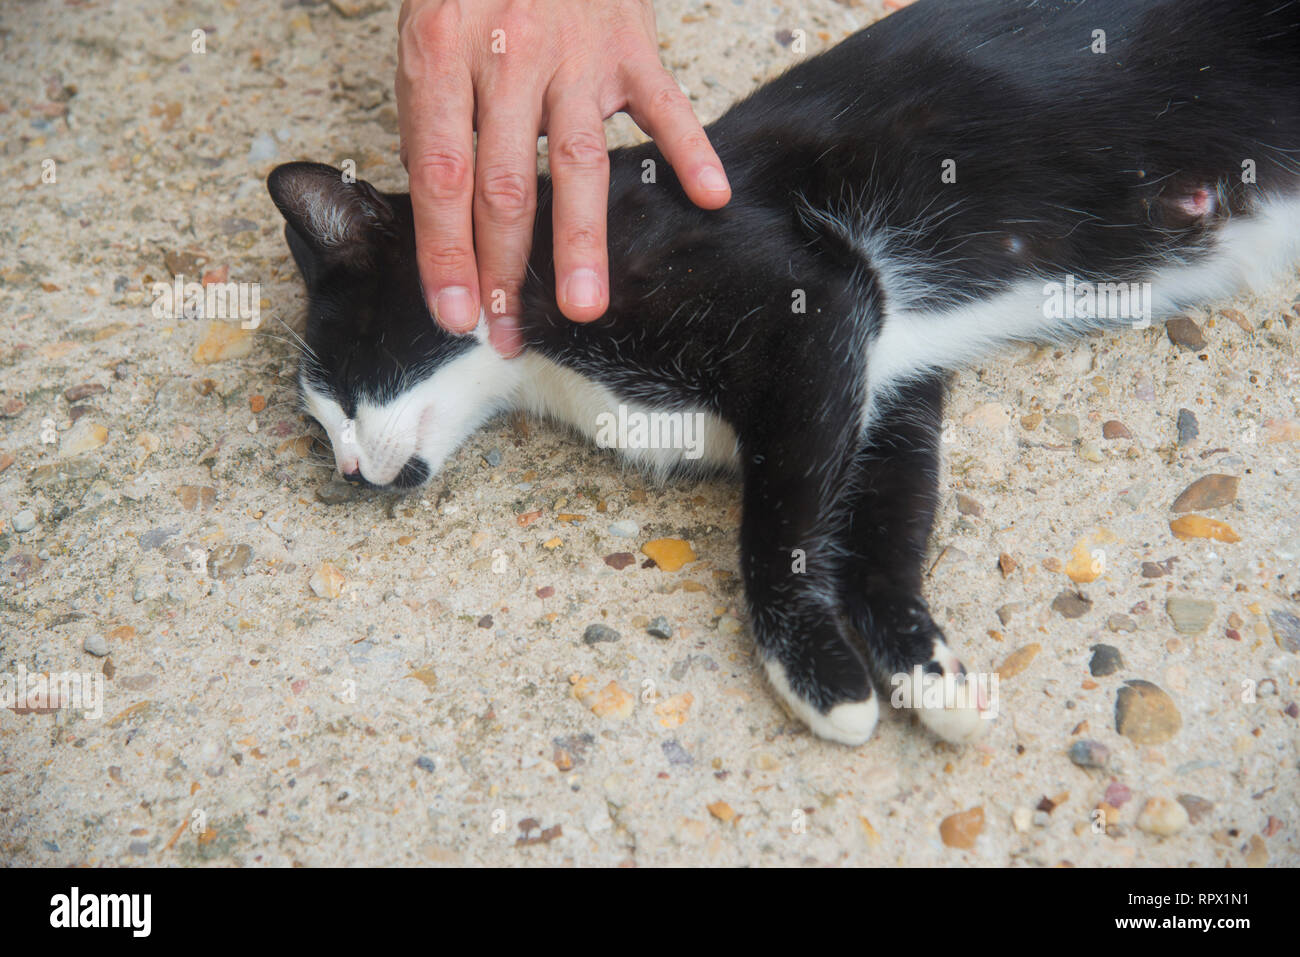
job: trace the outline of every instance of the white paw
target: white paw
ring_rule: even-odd
[[[765,666],[769,681],[787,709],[821,738],[852,746],[863,744],[871,737],[879,717],[879,705],[875,694],[862,701],[840,703],[824,715],[791,689],[782,665],[774,660],[767,660]]]
[[[896,675],[891,702],[894,706],[915,711],[922,724],[942,739],[954,743],[971,741],[982,734],[993,713],[990,709],[990,695],[982,675],[965,674],[959,661],[946,644],[936,641],[932,658],[945,669],[942,675],[928,674],[919,666],[909,675]]]

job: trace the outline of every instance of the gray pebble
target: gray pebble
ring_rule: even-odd
[[[356,497],[358,486],[336,478],[328,483],[317,488],[315,494],[317,499],[325,505],[336,505],[351,501]]]
[[[1177,415],[1178,444],[1183,447],[1196,439],[1199,433],[1199,424],[1196,416],[1190,409],[1180,408]]]
[[[622,520],[611,524],[609,528],[610,533],[618,537],[632,538],[638,535],[639,531],[639,526],[634,522],[630,520]]]
[[[147,841],[141,840],[131,841],[128,848],[129,855],[143,857],[149,853],[149,846]]]
[[[106,657],[109,653],[109,649],[105,638],[99,634],[92,634],[86,638],[83,644],[84,650],[89,653],[98,657]]]
[[[614,642],[620,640],[621,636],[616,630],[602,624],[591,624],[584,632],[582,640],[585,644],[592,645],[602,642]]]
[[[491,467],[495,468],[499,465],[502,459],[502,454],[499,449],[494,448],[482,454],[483,460]]]
[[[1300,652],[1300,618],[1288,612],[1279,609],[1269,613],[1268,617],[1274,638],[1278,646],[1289,652]]]
[[[1114,673],[1123,668],[1124,664],[1122,657],[1118,649],[1113,646],[1098,643],[1091,646],[1093,654],[1089,664],[1090,673],[1095,677],[1107,676]]]
[[[436,770],[436,764],[434,760],[427,756],[421,756],[416,760],[415,765],[422,770],[429,773],[434,773]]]
[[[35,527],[36,523],[36,516],[33,510],[29,509],[24,509],[13,516],[12,521],[12,525],[15,532],[22,533],[29,531]]]
[[[675,740],[663,741],[661,746],[664,754],[671,765],[682,766],[692,766],[694,758]]]
[[[665,616],[658,616],[652,620],[647,628],[648,633],[654,637],[667,640],[672,638],[673,630]]]
[[[1106,768],[1110,753],[1108,748],[1103,744],[1096,741],[1086,740],[1075,742],[1071,747],[1069,753],[1070,760],[1077,766],[1087,768]]]

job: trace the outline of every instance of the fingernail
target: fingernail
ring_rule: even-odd
[[[601,289],[598,277],[594,270],[587,268],[581,268],[574,271],[570,276],[565,287],[565,299],[569,305],[584,308],[592,307],[598,305],[601,297]]]
[[[451,327],[456,331],[462,331],[474,324],[471,298],[467,287],[451,286],[443,289],[436,295],[434,303],[434,314],[439,323]]]
[[[493,320],[490,326],[489,336],[493,347],[501,354],[507,358],[511,358],[519,352],[522,345],[516,318],[512,316],[503,316]]]
[[[721,170],[712,166],[707,166],[701,169],[697,177],[697,181],[702,188],[707,191],[725,191],[729,188],[727,180]]]

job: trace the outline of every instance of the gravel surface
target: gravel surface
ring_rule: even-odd
[[[103,689],[99,703],[20,699],[0,714],[0,862],[16,864],[776,864],[1296,866],[1298,853],[1300,618],[1300,281],[1186,317],[1188,324],[1089,338],[1068,349],[1024,347],[957,377],[947,418],[941,507],[926,586],[933,609],[970,669],[999,672],[999,715],[979,744],[954,748],[889,715],[869,745],[853,750],[815,739],[778,709],[753,664],[736,572],[737,488],[720,480],[657,485],[544,424],[502,418],[475,436],[431,487],[404,498],[341,487],[296,406],[289,326],[301,321],[303,294],[262,181],[273,164],[293,159],[347,161],[383,189],[404,189],[392,92],[395,4],[345,1],[299,4],[88,3],[6,5],[0,13],[4,190],[0,223],[0,672],[11,677],[70,672]],[[796,58],[800,29],[812,54],[884,13],[879,2],[660,2],[661,52],[706,119]],[[261,328],[153,315],[153,281],[256,282]],[[613,144],[638,135],[621,117],[608,124]]]

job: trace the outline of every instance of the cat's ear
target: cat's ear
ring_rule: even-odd
[[[386,199],[369,183],[348,177],[340,170],[318,163],[296,162],[278,166],[268,175],[267,186],[273,200],[292,230],[316,256],[328,259],[356,259],[375,240],[394,231],[394,213]],[[299,250],[294,249],[295,257],[303,267]]]

